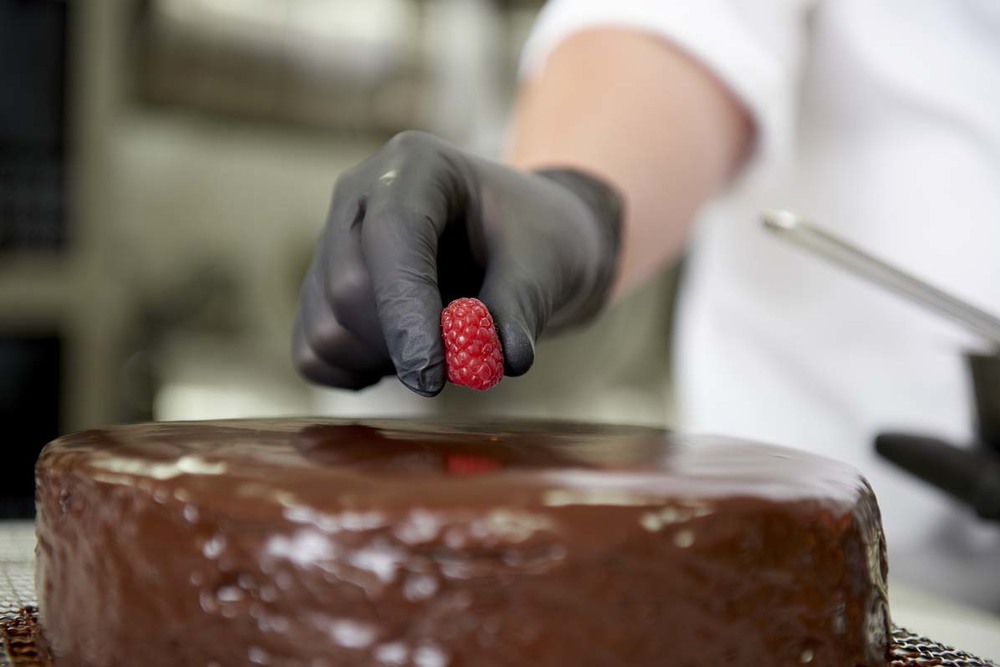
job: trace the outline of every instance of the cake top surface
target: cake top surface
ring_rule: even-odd
[[[264,507],[342,510],[422,506],[432,507],[486,507],[512,503],[523,506],[616,505],[654,505],[670,498],[715,500],[740,496],[769,502],[812,501],[836,513],[848,510],[869,487],[851,466],[799,451],[722,437],[683,435],[653,428],[547,422],[495,421],[317,420],[313,419],[170,422],[117,426],[65,436],[47,445],[38,462],[41,469],[77,474],[104,484],[121,485],[198,504],[215,504],[235,515],[260,512]]]

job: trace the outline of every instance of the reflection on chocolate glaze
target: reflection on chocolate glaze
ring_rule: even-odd
[[[322,465],[348,467],[380,474],[451,474],[474,469],[481,473],[515,469],[550,469],[591,468],[595,465],[587,461],[586,451],[554,443],[534,442],[524,434],[468,432],[457,431],[434,437],[430,434],[386,426],[313,424],[302,429],[295,436],[295,444],[306,458]],[[625,459],[629,453],[623,448],[617,454]]]

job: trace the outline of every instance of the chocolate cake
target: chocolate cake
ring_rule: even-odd
[[[37,465],[37,582],[41,619],[56,665],[171,666],[511,665],[885,666],[889,654],[884,545],[876,501],[862,476],[847,466],[805,453],[728,439],[676,435],[654,429],[556,424],[296,421],[256,420],[121,426],[64,437],[46,446]]]

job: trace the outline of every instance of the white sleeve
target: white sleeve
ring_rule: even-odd
[[[810,0],[550,0],[543,9],[522,54],[521,75],[529,78],[539,71],[550,53],[562,40],[579,31],[600,27],[618,27],[638,30],[668,40],[703,64],[738,98],[751,115],[756,127],[756,145],[747,171],[766,171],[786,161],[790,154],[794,135],[799,76]]]

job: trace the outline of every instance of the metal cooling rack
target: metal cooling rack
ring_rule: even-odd
[[[0,521],[0,623],[10,621],[17,617],[19,609],[35,604],[34,579],[34,552],[35,542],[34,527],[32,521]],[[6,653],[0,646],[0,667],[9,667]]]

